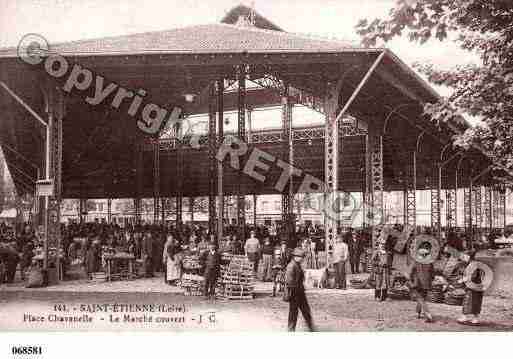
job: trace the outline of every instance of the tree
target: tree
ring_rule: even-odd
[[[469,128],[461,135],[455,137],[455,144],[467,148],[473,145],[478,145],[490,155],[495,163],[513,172],[513,4],[510,0],[398,0],[385,19],[361,20],[356,29],[365,46],[373,46],[382,41],[386,42],[396,37],[405,35],[412,41],[422,44],[433,39],[446,40],[456,35],[454,41],[465,50],[478,54],[480,58],[480,64],[460,66],[450,70],[440,70],[429,64],[418,64],[414,65],[417,70],[426,75],[431,83],[448,86],[454,90],[452,94],[438,103],[425,105],[425,111],[435,122],[452,121],[463,115],[470,115],[480,120],[478,125]]]

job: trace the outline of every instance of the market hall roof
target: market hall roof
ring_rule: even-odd
[[[171,30],[147,32],[137,34],[69,42],[52,45],[51,50],[64,56],[99,55],[130,55],[153,54],[230,53],[244,52],[253,53],[286,52],[296,53],[337,52],[342,52],[359,49],[354,43],[318,38],[312,36],[262,29],[255,27],[243,26],[221,23],[191,26]],[[16,48],[0,51],[0,56],[5,57],[17,56]],[[368,49],[360,49],[366,51],[373,51]]]
[[[431,169],[440,147],[439,141],[449,141],[453,133],[445,129],[441,131],[422,115],[422,103],[437,101],[438,95],[389,50],[361,48],[350,42],[324,39],[306,35],[287,33],[256,16],[255,26],[236,25],[238,17],[246,15],[243,8],[237,8],[223,19],[227,23],[191,26],[179,29],[71,42],[53,45],[50,49],[83,66],[91,68],[128,88],[146,88],[156,103],[167,103],[172,98],[174,102],[184,92],[202,93],[214,79],[234,77],[234,65],[251,64],[251,76],[258,77],[272,70],[292,86],[323,99],[327,82],[345,79],[340,95],[342,104],[348,100],[376,59],[383,54],[381,62],[350,108],[349,113],[365,121],[383,123],[391,114],[389,137],[391,144],[385,148],[385,188],[396,189],[404,185],[395,180],[403,176],[398,165],[406,164],[409,149],[420,132],[427,131],[423,148],[430,160],[422,161],[419,166],[419,188],[425,185],[425,179],[431,177]],[[133,120],[130,126],[120,114],[105,108],[89,108],[70,94],[68,113],[63,123],[63,189],[65,197],[129,197],[135,195],[133,159],[136,153],[134,135],[138,131]],[[45,135],[24,110],[4,93],[0,98],[0,140],[33,163],[42,163],[42,145]],[[40,115],[45,112],[41,91],[35,85],[41,76],[16,58],[16,49],[0,50],[0,78],[25,99]],[[187,162],[196,166],[186,170],[183,177],[193,182],[184,184],[190,195],[205,195],[208,187],[205,170],[206,152],[195,151],[185,154],[196,160]],[[322,143],[313,142],[312,147],[304,147],[304,157],[296,156],[297,162],[303,160],[305,170],[323,179]],[[8,149],[5,155],[18,188],[25,192],[27,178],[21,173],[32,173],[33,169]],[[350,175],[341,175],[341,188],[354,191],[361,189],[361,162],[342,158],[342,166],[351,161]],[[279,104],[279,96],[271,88],[248,92],[248,105]],[[162,196],[170,196],[177,190],[170,173],[163,169]],[[205,113],[207,105],[203,96],[198,96],[198,104],[186,105],[188,114]],[[145,166],[144,171],[145,182],[143,195],[152,196],[152,166]],[[246,192],[272,193],[272,186],[262,187],[247,182]],[[161,156],[164,169],[174,169],[173,154]],[[240,176],[227,173],[227,186],[238,181]],[[267,144],[267,151],[279,153],[281,142],[273,146]],[[226,110],[235,107],[236,98],[226,101]],[[144,163],[151,164],[151,155],[145,154]],[[361,144],[355,144],[354,149],[361,148]],[[297,146],[310,146],[299,142]]]

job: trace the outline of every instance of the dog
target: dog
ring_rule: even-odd
[[[305,269],[305,282],[307,285],[307,287],[323,289],[324,288],[328,288],[328,271],[326,267],[319,269]]]

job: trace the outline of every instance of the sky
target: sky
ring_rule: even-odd
[[[103,37],[177,28],[190,25],[217,23],[232,8],[240,4],[253,5],[257,12],[289,32],[304,33],[359,42],[359,38],[354,29],[359,20],[364,18],[371,19],[386,16],[396,0],[227,0],[204,1],[196,0],[7,0],[0,0],[0,47],[15,46],[26,33],[39,33],[51,43],[82,39]],[[415,62],[430,62],[439,67],[448,68],[465,63],[478,61],[474,57],[460,49],[451,41],[442,42],[435,40],[423,45],[414,44],[405,39],[397,39],[385,45],[409,65]],[[447,89],[436,88],[443,96],[448,94]]]
[[[360,41],[353,28],[361,18],[372,19],[378,17],[384,17],[396,0],[217,0],[213,1],[185,0],[0,0],[0,47],[15,46],[24,34],[31,32],[39,33],[52,42],[128,34],[148,31],[170,29],[190,25],[214,23],[219,21],[231,8],[241,3],[254,6],[259,13],[289,32],[310,33],[323,36]],[[439,66],[451,66],[475,60],[451,42],[442,43],[437,40],[422,46],[415,45],[404,39],[397,39],[387,45],[405,61],[410,64],[415,61],[430,61]]]

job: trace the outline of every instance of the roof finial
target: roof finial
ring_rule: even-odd
[[[255,27],[256,25],[256,12],[254,8],[254,1],[252,1],[250,6],[249,7],[249,12],[246,14],[240,14],[238,19],[237,20],[236,24],[237,26],[250,27]]]
[[[253,26],[257,25],[256,24],[256,16],[255,5],[255,1],[252,1],[251,3],[249,17],[249,23]]]

